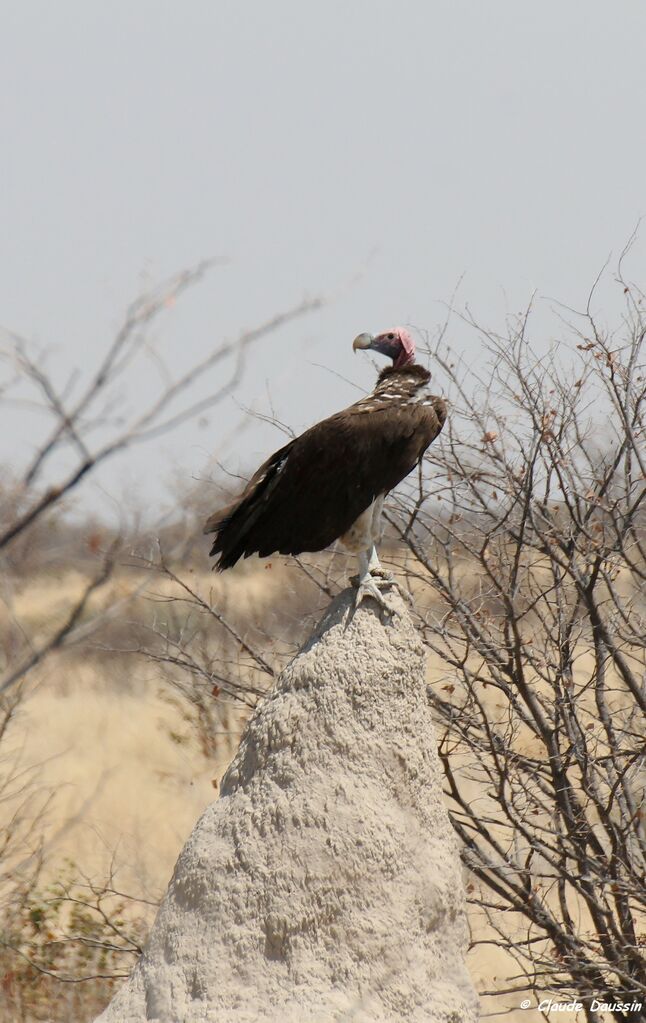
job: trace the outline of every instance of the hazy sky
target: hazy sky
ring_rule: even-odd
[[[0,322],[33,341],[61,385],[75,365],[89,372],[128,303],[144,286],[211,255],[228,260],[170,312],[155,334],[173,371],[202,356],[214,342],[316,293],[329,296],[327,308],[276,335],[257,350],[237,400],[267,411],[270,393],[277,415],[298,430],[359,396],[332,369],[367,389],[375,376],[371,363],[350,353],[354,334],[404,323],[431,329],[443,318],[443,305],[464,273],[461,295],[484,320],[501,325],[505,309],[521,308],[533,290],[580,305],[607,254],[619,251],[646,208],[646,5],[643,1],[549,0],[534,4],[517,0],[311,0],[173,0],[0,0],[0,95],[2,131],[0,210]],[[104,469],[100,482],[118,498],[125,484],[152,500],[173,466],[187,476],[203,471],[211,453],[218,452],[233,469],[261,458],[280,443],[280,436],[255,423],[232,442],[229,433],[241,414],[232,399],[208,419]],[[38,441],[44,421],[22,412],[0,449],[19,463]],[[128,399],[139,402],[152,388],[151,370],[139,370]],[[468,354],[478,342],[455,325],[453,343]],[[642,240],[632,260],[637,276],[646,247]]]

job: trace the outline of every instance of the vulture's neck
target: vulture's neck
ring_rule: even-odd
[[[402,401],[415,401],[418,394],[426,393],[431,376],[428,370],[414,362],[395,370],[395,366],[388,366],[382,370],[377,378],[377,383],[373,392],[376,397]]]
[[[436,400],[430,393],[429,383],[431,378],[430,372],[423,367],[416,364],[410,364],[400,368],[390,367],[383,369],[378,378],[373,392],[355,404],[351,409],[361,412],[391,409],[399,405],[422,404],[431,404]]]
[[[406,404],[423,402],[431,397],[429,387],[431,376],[430,372],[420,365],[410,364],[400,368],[390,367],[383,369],[377,380],[376,386],[368,400],[370,407],[384,407],[385,405],[402,403]]]
[[[407,382],[409,386],[415,387],[422,386],[430,381],[431,375],[429,371],[422,366],[415,363],[412,363],[397,369],[393,366],[384,368],[379,375],[376,385],[375,390],[379,389],[383,383],[395,383],[395,381]]]

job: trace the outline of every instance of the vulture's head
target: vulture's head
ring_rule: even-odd
[[[361,333],[354,339],[353,350],[370,350],[378,352],[392,359],[394,368],[400,368],[414,362],[415,354],[415,346],[412,336],[404,327],[395,327],[390,330],[375,336],[369,333]]]

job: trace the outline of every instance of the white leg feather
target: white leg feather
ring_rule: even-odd
[[[373,545],[381,541],[383,533],[383,524],[382,515],[385,497],[382,495],[375,499],[371,507],[372,513],[371,530]]]

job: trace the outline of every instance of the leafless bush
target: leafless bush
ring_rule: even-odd
[[[66,980],[71,985],[88,978],[111,984],[114,970],[103,971],[108,958],[138,951],[134,940],[129,948],[116,922],[121,911],[117,890],[85,884],[85,894],[73,879],[44,896],[37,885],[47,848],[43,846],[44,811],[52,794],[41,784],[33,765],[23,765],[14,724],[31,682],[58,658],[87,657],[91,643],[114,638],[114,631],[133,609],[150,580],[128,571],[127,551],[133,544],[124,524],[112,526],[87,519],[81,529],[70,524],[69,513],[80,490],[103,463],[172,430],[227,398],[242,377],[250,349],[280,326],[320,305],[317,300],[307,301],[230,340],[207,344],[203,356],[174,377],[163,365],[150,330],[183,292],[202,278],[208,266],[204,263],[134,301],[106,351],[86,376],[61,382],[47,369],[47,359],[22,337],[5,331],[6,344],[0,350],[0,413],[16,402],[34,411],[34,438],[44,415],[49,425],[27,466],[0,477],[0,804],[4,813],[0,821],[0,987],[12,1005],[13,1019],[44,1019],[44,1002],[24,995],[32,977]],[[158,390],[127,413],[119,402],[126,382],[136,385],[137,359],[154,360]],[[19,611],[17,598],[26,581],[33,585],[34,577],[59,583],[42,617],[35,621]],[[68,996],[60,1019],[80,1018],[77,1001]],[[67,590],[60,582],[77,572]],[[141,632],[149,626],[140,620],[137,627]],[[42,913],[33,908],[40,897]]]
[[[331,563],[325,566],[326,572],[301,557],[286,565],[282,559],[266,561],[260,571],[256,565],[235,574],[240,586],[228,587],[219,576],[194,572],[176,560],[169,562],[160,544],[153,557],[135,562],[150,574],[145,596],[149,606],[137,644],[126,649],[147,659],[165,682],[165,696],[178,710],[178,721],[187,725],[189,734],[196,736],[203,754],[208,758],[225,750],[231,756],[235,750],[243,721],[311,630],[314,618],[339,584],[330,579]],[[172,738],[183,741],[178,731]]]
[[[541,999],[547,991],[584,1002],[588,1021],[600,1020],[591,999],[646,1003],[646,841],[644,796],[646,789],[646,482],[644,337],[646,326],[643,294],[623,279],[620,266],[618,282],[625,294],[625,313],[619,333],[603,331],[589,308],[579,315],[570,310],[560,347],[538,358],[531,344],[531,308],[501,336],[478,330],[489,359],[486,376],[467,368],[450,352],[442,335],[430,350],[451,383],[452,411],[440,442],[433,446],[418,480],[402,496],[391,524],[407,549],[407,569],[427,642],[446,669],[428,691],[441,727],[440,749],[452,817],[472,877],[471,900],[486,916],[488,928],[477,940],[502,947],[518,961],[518,973],[484,995],[533,990]],[[637,1011],[614,1018],[643,1019]]]
[[[0,388],[0,401],[9,401],[13,391],[36,390],[42,407],[54,423],[48,435],[44,438],[16,486],[0,489],[0,568],[6,580],[21,561],[40,528],[54,528],[60,510],[72,494],[108,458],[169,431],[222,401],[239,382],[250,347],[286,322],[318,306],[318,301],[308,301],[235,338],[209,347],[203,358],[185,369],[176,380],[164,371],[159,391],[122,422],[111,417],[112,405],[138,354],[155,348],[147,331],[179,294],[202,278],[207,264],[181,274],[152,294],[145,295],[132,304],[122,324],[95,370],[82,383],[74,399],[67,394],[69,387],[59,388],[23,339],[12,334],[2,356],[7,372]],[[5,676],[0,681],[0,693],[12,686],[46,656],[74,640],[75,631],[85,616],[92,593],[104,585],[115,569],[117,544],[113,543],[105,553],[98,542],[94,549],[99,565],[83,591],[58,627],[37,643],[28,643],[24,658],[5,664]],[[63,447],[72,458],[72,465],[57,478],[54,457]],[[195,386],[216,370],[214,389],[206,396],[195,397]],[[39,485],[52,465],[55,479],[43,486]],[[11,606],[11,588],[5,587],[4,602]],[[82,628],[87,635],[87,621]],[[15,632],[21,636],[19,623]]]

